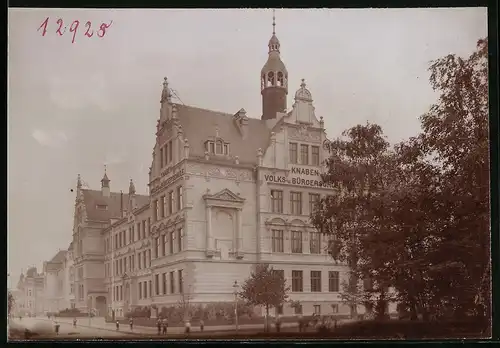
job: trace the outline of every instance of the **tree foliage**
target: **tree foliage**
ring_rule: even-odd
[[[8,294],[8,314],[10,315],[12,310],[13,310],[15,303],[15,299],[11,291],[9,289]]]
[[[290,291],[290,287],[286,285],[286,280],[280,273],[276,271],[268,264],[258,264],[247,280],[241,285],[241,291],[237,294],[250,305],[255,306],[265,306],[267,316],[271,307],[277,308],[286,302],[288,298],[288,292]]]
[[[425,317],[452,313],[459,316],[467,313],[488,314],[490,293],[489,217],[488,114],[487,83],[487,40],[479,40],[476,51],[466,60],[452,54],[432,62],[429,69],[431,87],[440,93],[439,99],[421,118],[421,133],[391,148],[378,125],[358,125],[344,132],[342,138],[329,143],[330,157],[325,161],[329,171],[322,178],[336,188],[335,194],[322,199],[311,216],[312,223],[330,238],[329,250],[333,258],[349,265],[353,273],[343,296],[347,303],[361,303],[383,315],[386,302],[392,298],[387,287],[395,287],[399,303],[411,312],[413,319],[419,314]],[[360,288],[358,278],[369,280],[370,286]]]

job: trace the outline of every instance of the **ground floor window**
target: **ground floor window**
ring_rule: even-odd
[[[303,308],[302,310],[302,305],[300,304],[296,305],[294,308],[295,314],[302,314]]]
[[[334,313],[338,313],[339,309],[339,305],[337,304],[333,304],[331,305],[332,309],[333,314]]]
[[[314,314],[316,315],[320,315],[321,313],[321,305],[314,305]]]

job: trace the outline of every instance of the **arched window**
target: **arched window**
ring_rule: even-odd
[[[282,72],[278,72],[277,77],[277,86],[284,86],[284,77]]]
[[[261,89],[264,89],[266,86],[266,75],[264,74],[262,74],[261,81]]]
[[[275,79],[274,72],[269,72],[268,75],[268,81],[267,85],[270,86],[275,86]]]

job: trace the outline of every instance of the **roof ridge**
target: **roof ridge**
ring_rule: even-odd
[[[174,104],[177,106],[188,108],[195,109],[202,111],[210,112],[225,115],[232,117],[234,116],[234,114],[223,111],[209,109],[196,106],[183,104],[173,103]],[[264,121],[259,118],[249,117],[248,116],[247,117],[249,120]]]

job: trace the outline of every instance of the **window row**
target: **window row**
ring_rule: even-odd
[[[272,252],[279,253],[284,253],[284,230],[280,229],[273,229],[271,232]],[[301,231],[291,231],[291,253],[303,253],[303,236],[305,233]],[[317,232],[309,232],[309,253],[314,254],[321,254],[322,251],[321,246],[321,233]]]
[[[173,294],[177,293],[182,294],[183,292],[183,270],[177,270],[177,283],[175,277],[175,271],[167,272],[159,274],[155,274],[155,295],[158,296],[162,295]],[[168,282],[167,279],[167,274],[168,276]]]
[[[319,146],[310,146],[306,144],[300,144],[293,142],[289,142],[289,159],[290,163],[294,164],[298,164],[320,166],[320,150]]]
[[[304,314],[303,312],[303,308],[302,304],[298,304],[294,305],[294,310],[295,314]],[[315,305],[313,305],[313,314],[317,315],[321,315],[321,307],[323,307],[319,304]],[[330,304],[330,307],[333,313],[338,313],[339,309],[339,305],[337,304]],[[283,305],[282,305],[276,308],[276,314],[278,315],[282,315],[283,313]]]
[[[142,220],[136,223],[132,223],[128,228],[128,229],[120,231],[114,234],[113,238],[114,248],[115,250],[135,242],[136,241],[142,240],[148,237],[150,233],[151,229],[151,223],[150,218]],[[110,242],[110,238],[109,237],[105,239],[105,252],[112,252],[112,246]]]
[[[169,142],[162,147],[161,146],[160,153],[160,167],[161,169],[165,166],[171,163],[173,159],[173,147],[172,140],[169,141]]]
[[[303,192],[291,191],[289,195],[289,209],[287,212],[288,214],[297,215],[304,215],[303,204]],[[284,213],[283,194],[283,190],[271,190],[271,213]],[[309,193],[308,208],[309,208],[308,212],[309,214],[313,212],[315,208],[321,197],[320,194],[314,193]]]
[[[153,240],[153,254],[154,258],[158,258],[173,254],[179,252],[183,251],[184,233],[183,227],[178,229],[171,231],[161,235]]]
[[[228,155],[229,153],[229,144],[222,141],[222,140],[219,140],[215,141],[206,141],[205,144],[205,151],[209,153],[209,154],[222,155]]]
[[[152,296],[152,282],[151,280],[147,280],[149,281],[138,282],[138,298],[141,299],[151,298]]]
[[[303,292],[304,286],[303,287],[304,282],[303,271],[301,270],[292,270],[291,292]],[[310,271],[310,284],[311,292],[323,292],[322,279],[322,271]],[[328,271],[328,292],[339,292],[340,282],[340,275],[338,271]]]
[[[136,260],[137,262],[137,268],[138,270],[150,268],[151,266],[151,249],[147,249],[137,253],[136,255],[131,255],[115,259],[113,264],[109,263],[105,263],[105,276],[110,277],[111,275],[116,276],[120,276],[128,272],[132,272],[136,270]],[[112,272],[111,267],[114,267]]]
[[[169,191],[166,195],[162,195],[160,198],[153,201],[153,221],[157,221],[163,218],[167,217],[171,215],[175,212],[182,210],[183,206],[183,190],[182,186],[176,187],[175,194],[173,190]]]

